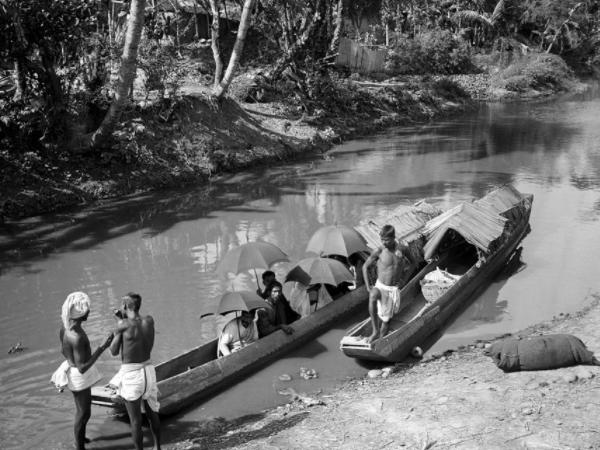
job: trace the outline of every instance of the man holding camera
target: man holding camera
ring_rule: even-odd
[[[141,295],[132,292],[123,297],[123,308],[114,312],[118,319],[116,334],[110,346],[111,355],[115,356],[121,353],[122,361],[120,370],[111,380],[109,385],[114,388],[119,396],[123,398],[129,416],[135,450],[143,450],[142,415],[142,403],[148,418],[152,435],[154,439],[154,450],[160,450],[160,423],[158,415],[159,403],[155,369],[150,360],[151,351],[153,347],[155,334],[153,317],[149,316],[142,316],[139,312],[141,305]]]

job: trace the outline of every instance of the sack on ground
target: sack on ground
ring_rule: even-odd
[[[491,357],[498,368],[506,372],[551,369],[581,364],[588,365],[599,364],[592,352],[588,350],[583,342],[575,336],[566,334],[554,334],[519,338],[509,338],[493,343],[484,353]]]

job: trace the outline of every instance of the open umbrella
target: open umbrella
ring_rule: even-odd
[[[306,249],[307,252],[313,252],[320,255],[323,254],[328,255],[333,254],[345,256],[347,257],[356,252],[363,251],[369,252],[369,249],[364,238],[355,230],[347,226],[339,225],[332,225],[330,226],[325,226],[316,231],[308,242]]]
[[[224,315],[232,312],[245,311],[251,311],[260,308],[271,308],[270,304],[257,295],[255,292],[247,291],[235,291],[233,292],[226,292],[221,298],[215,311],[203,314],[200,316],[201,318],[210,315],[217,314]]]
[[[278,262],[289,261],[288,256],[278,247],[273,244],[261,241],[245,243],[228,251],[219,264],[216,270],[220,273],[229,273],[238,274],[245,271],[258,268],[267,269],[272,265]],[[255,274],[258,286],[258,277],[255,270]]]
[[[324,284],[337,285],[345,281],[354,281],[354,276],[343,263],[331,258],[317,257],[310,257],[302,260],[294,267],[290,270],[286,276],[285,281],[297,281],[307,286],[313,284]]]

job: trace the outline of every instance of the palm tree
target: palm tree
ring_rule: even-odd
[[[128,94],[136,75],[136,68],[138,48],[140,42],[144,22],[145,0],[131,0],[130,10],[127,25],[127,30],[116,89],[115,92],[115,97],[106,115],[98,128],[91,137],[90,142],[90,147],[95,147],[104,142],[114,129],[116,122],[119,120],[128,97]]]
[[[572,30],[577,30],[579,26],[572,18],[575,12],[582,6],[584,6],[584,2],[579,2],[572,7],[569,11],[568,17],[557,27],[553,30],[549,24],[543,35],[548,35],[552,31],[554,31],[554,35],[545,53],[550,53],[557,41],[561,36],[571,48],[575,39],[572,37]],[[561,51],[563,45],[561,39]]]
[[[505,33],[503,27],[509,6],[507,0],[499,0],[496,5],[491,15],[485,13],[481,13],[473,10],[462,10],[458,11],[453,15],[453,19],[459,23],[465,23],[479,24],[492,31],[494,35],[499,36]]]

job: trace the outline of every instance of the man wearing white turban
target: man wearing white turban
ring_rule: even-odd
[[[110,333],[103,343],[92,353],[88,337],[82,326],[82,322],[86,321],[90,310],[90,299],[84,292],[72,292],[67,298],[62,307],[61,317],[63,326],[60,331],[60,340],[63,354],[66,360],[52,376],[52,381],[60,390],[66,386],[72,391],[76,407],[74,429],[76,448],[79,450],[84,449],[86,425],[91,415],[91,386],[100,380],[101,376],[94,364],[103,351],[109,347],[113,338],[113,333]]]

